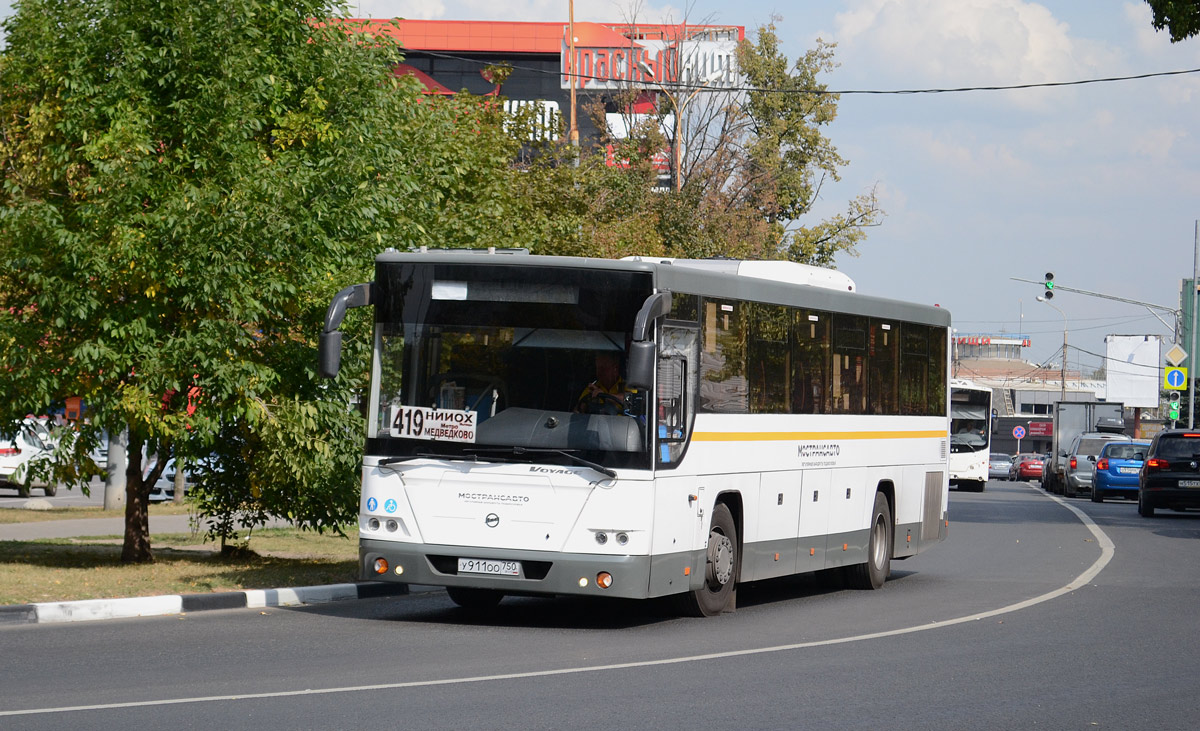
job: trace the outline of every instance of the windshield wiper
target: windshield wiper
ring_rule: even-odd
[[[580,465],[587,467],[611,478],[617,478],[617,473],[613,470],[564,450],[545,448],[529,448],[518,446],[510,447],[513,455],[532,454],[555,454],[566,458]],[[511,450],[507,448],[471,451],[474,453],[481,452],[506,452]]]
[[[396,463],[422,458],[441,459],[446,460],[457,461],[468,460],[476,462],[481,461],[480,457],[477,453],[473,452],[456,455],[427,452],[421,452],[413,455],[392,457],[382,459],[378,462],[378,466],[385,466]],[[510,460],[496,459],[489,460],[485,458],[482,461],[506,462]]]

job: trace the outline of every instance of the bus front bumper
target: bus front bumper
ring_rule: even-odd
[[[496,590],[511,594],[564,594],[626,598],[643,598],[672,592],[671,588],[650,592],[652,564],[664,561],[646,556],[583,554],[443,546],[362,539],[360,543],[360,571],[362,579],[369,580],[440,586],[455,586]],[[460,570],[460,559],[475,559],[469,565],[484,570],[516,571],[514,574],[468,573]],[[602,588],[598,579],[603,572],[612,578],[608,588]],[[675,587],[673,591],[685,591],[687,584]]]

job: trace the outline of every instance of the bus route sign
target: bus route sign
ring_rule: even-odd
[[[417,439],[474,443],[475,439],[476,421],[476,411],[402,406],[393,406],[393,416],[390,432],[390,436]]]

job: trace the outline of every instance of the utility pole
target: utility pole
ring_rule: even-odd
[[[1061,395],[1060,400],[1065,402],[1066,388],[1066,365],[1068,346],[1068,340],[1067,319],[1065,314],[1061,309],[1054,305],[1046,298],[1039,296],[1035,299],[1048,305],[1057,311],[1063,318],[1064,323],[1063,330],[1063,339],[1061,365],[1060,373]]]
[[[577,78],[574,25],[574,1],[570,0],[569,7],[569,16],[568,39],[569,51],[568,68],[570,88],[570,99],[569,142],[576,149],[579,145],[579,136],[577,122],[577,98],[576,94]],[[578,164],[578,157],[575,162]]]
[[[1195,364],[1197,316],[1196,310],[1197,304],[1197,281],[1200,277],[1200,220],[1196,220],[1195,225],[1193,285],[1191,293],[1192,301],[1192,317],[1190,350],[1189,355],[1194,360],[1188,365],[1194,375]],[[1193,429],[1195,425],[1194,413],[1195,409],[1195,376],[1193,375],[1189,378],[1188,388],[1189,394],[1189,411],[1188,428]]]

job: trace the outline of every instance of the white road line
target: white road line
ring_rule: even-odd
[[[5,711],[0,711],[0,717],[177,705],[183,704],[324,695],[328,694],[401,689],[555,676],[679,664],[836,645],[916,633],[977,621],[1018,611],[1056,598],[1088,584],[1100,573],[1111,560],[1115,549],[1113,542],[1093,520],[1081,510],[1053,495],[1046,496],[1073,512],[1096,539],[1102,554],[1090,567],[1066,585],[1033,598],[996,609],[957,618],[904,628],[832,639],[779,645],[768,647],[593,666],[513,673],[318,689],[184,698]]]

